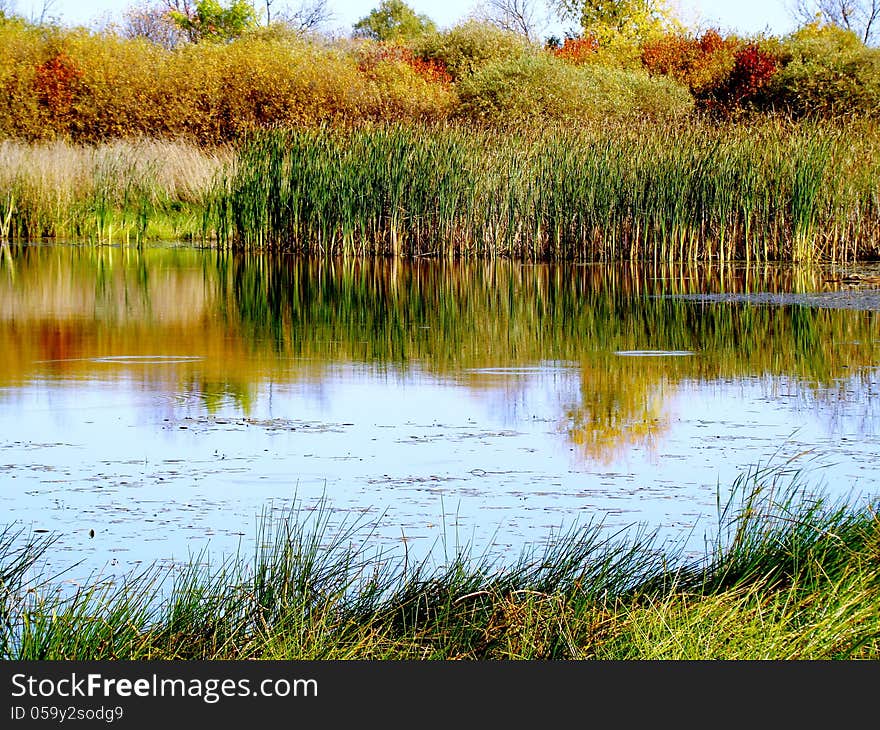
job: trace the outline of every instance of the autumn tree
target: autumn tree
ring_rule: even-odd
[[[880,0],[796,0],[793,10],[793,14],[797,20],[807,23],[819,21],[835,25],[855,33],[866,44],[873,44],[880,40]]]
[[[206,40],[213,41],[228,41],[241,35],[247,30],[257,24],[257,15],[253,6],[246,0],[234,0],[227,6],[223,6],[216,0],[198,0],[192,8],[171,9],[168,16],[188,37],[190,41],[195,42]]]
[[[402,0],[382,0],[380,6],[374,9],[366,16],[353,25],[354,36],[383,41],[397,41],[415,38],[430,32],[436,31],[436,25],[431,19],[424,15],[418,14]]]
[[[557,9],[563,19],[579,24],[585,34],[594,37],[601,43],[622,39],[633,41],[642,41],[654,34],[667,28],[673,20],[672,11],[664,0],[558,0]]]

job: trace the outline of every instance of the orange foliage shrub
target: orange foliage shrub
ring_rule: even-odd
[[[668,34],[644,43],[642,47],[642,63],[651,74],[669,76],[685,85],[695,94],[699,94],[724,82],[734,68],[736,51],[741,44],[739,40],[733,37],[723,38],[716,30],[709,30],[697,39],[679,34]]]
[[[386,42],[363,44],[358,50],[358,67],[360,71],[369,74],[373,73],[378,64],[383,62],[400,63],[407,65],[419,76],[429,82],[433,83],[448,84],[452,82],[452,78],[444,62],[440,59],[419,57],[408,46]]]
[[[562,45],[552,49],[553,55],[568,62],[576,65],[580,65],[589,62],[594,59],[599,49],[599,42],[594,36],[590,35],[586,37],[575,38],[567,37]]]
[[[44,107],[50,116],[62,120],[66,119],[70,114],[77,85],[83,74],[68,55],[64,52],[60,52],[46,61],[36,66],[33,81],[34,89],[40,104]]]

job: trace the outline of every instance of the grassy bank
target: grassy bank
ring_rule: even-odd
[[[239,247],[271,247],[321,255],[499,256],[533,260],[649,260],[658,261],[753,260],[851,260],[880,252],[880,134],[872,122],[847,127],[769,122],[747,126],[688,122],[679,124],[606,124],[579,129],[511,130],[506,134],[470,128],[385,127],[341,132],[331,130],[274,132],[257,135],[244,144],[227,190],[218,195],[219,232]]]
[[[181,142],[133,141],[97,145],[0,143],[0,239],[66,238],[106,243],[130,243],[153,239],[189,239],[243,249],[272,249],[322,256],[488,257],[559,261],[648,260],[661,263],[707,261],[850,261],[880,255],[880,129],[874,122],[853,121],[845,125],[771,121],[749,125],[690,122],[596,123],[580,129],[517,127],[502,133],[468,125],[378,125],[344,130],[328,127],[255,133],[235,147],[203,149]]]
[[[40,239],[46,237],[102,243],[136,243],[150,239],[181,240],[210,236],[205,218],[211,187],[221,167],[233,159],[233,152],[225,148],[204,151],[186,143],[150,140],[122,140],[95,146],[75,145],[60,141],[33,145],[0,140],[0,239]]]
[[[717,537],[697,559],[643,531],[609,537],[598,524],[574,529],[504,564],[458,548],[441,564],[390,559],[353,543],[356,525],[328,534],[326,509],[264,524],[254,558],[228,561],[217,570],[195,560],[188,569],[168,574],[154,568],[115,585],[94,581],[71,595],[57,592],[52,579],[41,581],[37,567],[52,538],[25,542],[9,527],[0,537],[4,594],[0,656],[9,659],[153,659],[330,658],[415,659],[877,658],[880,653],[880,619],[876,611],[880,581],[876,556],[880,527],[874,509],[832,503],[806,490],[796,471],[757,468],[742,476],[734,487],[734,500],[720,513]]]

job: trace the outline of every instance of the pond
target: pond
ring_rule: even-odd
[[[359,519],[366,540],[414,556],[465,544],[510,557],[570,526],[598,520],[611,532],[642,524],[683,540],[700,553],[737,476],[756,464],[791,464],[824,492],[857,501],[880,494],[880,408],[880,321],[874,308],[845,306],[873,294],[828,270],[762,266],[686,267],[336,260],[304,260],[291,256],[239,255],[181,246],[135,248],[37,244],[4,246],[0,266],[0,508],[3,522],[59,535],[49,560],[59,569],[77,562],[77,574],[124,572],[144,563],[185,560],[207,548],[217,557],[251,547],[260,515],[291,508],[315,509],[325,499],[335,524]]]

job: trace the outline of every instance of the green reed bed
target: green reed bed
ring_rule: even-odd
[[[572,528],[506,562],[456,546],[443,562],[412,562],[368,549],[356,522],[330,531],[327,507],[263,522],[253,559],[235,558],[212,567],[203,554],[183,569],[168,572],[153,568],[115,584],[96,580],[72,592],[58,590],[35,569],[52,540],[28,542],[8,530],[0,536],[3,600],[0,656],[10,659],[416,658],[420,659],[867,658],[880,657],[880,565],[877,560],[880,526],[873,507],[830,502],[805,488],[796,469],[757,467],[739,477],[727,508],[719,510],[718,532],[700,557],[683,552],[681,542],[660,542],[656,534],[642,529],[610,535],[598,523]]]
[[[55,238],[106,243],[138,243],[147,239],[203,238],[209,234],[205,229],[205,213],[214,179],[223,164],[228,163],[231,153],[225,149],[207,153],[187,144],[146,140],[113,142],[95,146],[74,145],[62,142],[29,145],[8,140],[0,142],[0,240]]]
[[[843,127],[775,122],[721,126],[692,121],[678,124],[610,124],[582,130],[505,131],[449,126],[439,128],[391,126],[343,131],[330,129],[279,131],[256,134],[244,143],[234,172],[217,193],[216,221],[224,242],[240,247],[274,247],[307,253],[501,256],[545,260],[653,259],[658,260],[847,260],[877,254],[880,243],[880,168],[877,130],[868,123]]]
[[[180,142],[121,141],[90,147],[59,143],[27,145],[10,141],[0,142],[0,240],[52,237],[110,243],[185,238],[243,248],[271,248],[320,255],[364,255],[509,257],[530,260],[821,260],[844,261],[876,256],[880,250],[880,130],[870,121],[835,126],[773,121],[722,125],[693,121],[593,124],[583,129],[488,129],[460,123],[442,126],[386,125],[348,129],[324,128],[264,131],[251,136],[237,149],[200,149]]]

